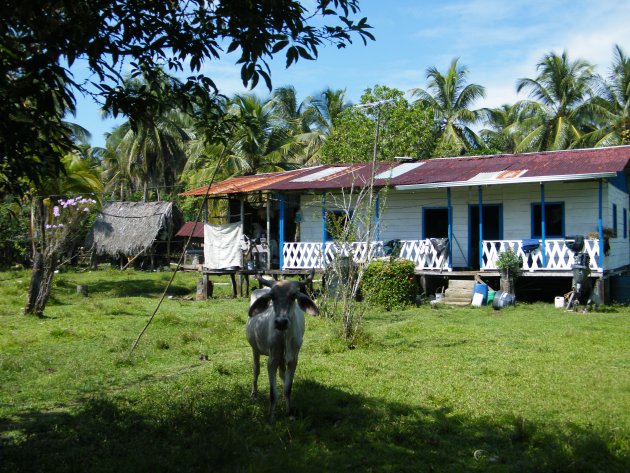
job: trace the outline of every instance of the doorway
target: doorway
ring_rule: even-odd
[[[483,229],[483,240],[499,240],[503,239],[502,209],[502,204],[482,204]],[[479,256],[479,204],[475,205],[469,205],[469,240],[468,263],[471,268],[476,269],[480,269]]]

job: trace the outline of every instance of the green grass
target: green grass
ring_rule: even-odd
[[[247,299],[229,299],[230,286],[216,286],[217,298],[206,302],[187,301],[185,296],[194,296],[197,274],[178,274],[170,295],[131,358],[128,351],[153,310],[171,273],[101,271],[58,274],[45,319],[21,316],[29,276],[27,272],[0,272],[0,470],[61,472],[214,471],[353,471],[630,472],[630,308],[612,306],[594,314],[567,314],[549,304],[520,305],[497,312],[489,308],[419,308],[391,313],[372,308],[365,319],[365,330],[355,350],[340,341],[338,324],[310,316],[294,387],[295,420],[286,419],[279,408],[276,427],[266,425],[267,395],[250,402],[251,353],[244,336]],[[76,295],[76,284],[88,284],[90,297]],[[269,387],[265,372],[259,381],[262,393]]]

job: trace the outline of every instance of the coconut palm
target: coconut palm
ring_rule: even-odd
[[[233,98],[227,112],[236,120],[236,124],[227,143],[225,152],[226,168],[231,175],[250,175],[258,172],[275,171],[294,167],[290,160],[296,147],[290,129],[281,125],[281,121],[273,114],[274,104],[271,100],[264,101],[253,94],[237,94]]]
[[[488,127],[481,130],[479,134],[482,138],[488,147],[500,152],[509,153],[515,153],[518,145],[529,132],[526,124],[537,116],[537,111],[527,103],[522,102],[518,102],[514,104],[505,104],[497,108],[485,108],[480,110],[484,118],[484,122]]]
[[[516,152],[566,149],[575,145],[583,134],[589,130],[589,121],[594,111],[587,101],[593,93],[592,88],[596,77],[593,71],[593,66],[584,60],[571,61],[565,51],[560,56],[552,52],[546,55],[537,66],[539,73],[535,79],[527,78],[518,79],[517,92],[528,91],[533,101],[523,101],[523,106],[528,108],[531,113],[521,124],[529,131],[516,148]]]
[[[480,120],[482,114],[477,110],[470,110],[476,100],[485,97],[485,87],[475,84],[466,84],[466,75],[469,71],[463,66],[457,66],[458,58],[455,58],[444,75],[434,67],[427,69],[426,76],[428,80],[427,89],[415,88],[410,91],[412,95],[418,97],[418,101],[424,106],[433,109],[437,128],[437,154],[454,155],[463,154],[475,149],[484,148],[483,142],[469,126],[474,124]]]
[[[615,45],[613,63],[607,81],[601,81],[598,90],[598,95],[591,99],[590,104],[597,111],[595,121],[599,128],[583,136],[581,143],[590,146],[606,146],[626,144],[630,144],[630,58],[626,55],[619,45]]]
[[[312,106],[310,111],[314,116],[313,121],[320,132],[326,136],[330,135],[334,127],[335,121],[339,114],[352,105],[346,98],[346,93],[345,89],[335,89],[327,88],[322,91],[320,95],[311,101]]]
[[[186,163],[185,143],[191,139],[190,122],[188,116],[177,110],[170,110],[149,120],[134,124],[128,121],[116,128],[109,136],[110,146],[118,156],[110,164],[114,165],[118,162],[117,171],[122,180],[132,178],[141,183],[143,187],[143,200],[148,200],[148,184],[156,189],[156,195],[160,198],[157,189],[161,186],[171,191]]]

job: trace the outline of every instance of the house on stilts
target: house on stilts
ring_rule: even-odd
[[[261,260],[265,270],[287,273],[312,269],[323,270],[335,255],[335,246],[328,227],[331,215],[352,219],[353,209],[337,205],[339,195],[374,183],[373,242],[356,242],[353,247],[354,258],[365,261],[382,254],[383,244],[394,239],[400,242],[400,257],[412,260],[426,287],[431,287],[431,280],[483,277],[498,278],[497,259],[500,252],[510,249],[518,253],[523,261],[523,284],[543,286],[554,279],[563,288],[570,290],[574,252],[570,243],[577,238],[584,241],[582,252],[588,254],[592,277],[597,279],[601,295],[609,299],[608,281],[630,269],[629,191],[630,167],[630,146],[503,155],[445,158],[425,160],[397,160],[393,162],[365,163],[314,166],[304,169],[234,178],[183,193],[188,196],[207,196],[205,206],[218,199],[224,201],[222,224],[209,224],[207,211],[204,225],[206,250],[211,252],[216,236],[230,226],[233,231],[226,239],[233,242],[246,235],[256,242],[257,237],[263,238],[266,255]],[[215,248],[214,256],[206,254],[206,270],[248,270],[237,251]],[[432,239],[445,239],[449,245],[441,247]],[[229,255],[231,259],[223,261],[221,255]]]

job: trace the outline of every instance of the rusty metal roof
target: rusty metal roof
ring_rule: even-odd
[[[199,238],[204,239],[204,226],[203,222],[188,221],[184,223],[182,227],[179,229],[175,236],[178,237],[190,237],[192,233],[192,238]],[[194,234],[193,230],[194,228]]]
[[[563,180],[592,178],[624,171],[630,160],[630,146],[517,154],[450,158],[437,158],[419,161],[414,163],[378,162],[373,175],[380,176],[375,181],[376,186],[419,186],[470,185],[526,182],[538,178],[542,180]],[[213,184],[210,190],[210,195],[220,195],[261,191],[286,191],[335,189],[366,186],[372,175],[372,163],[351,164],[316,166],[299,170],[239,177]],[[206,195],[207,186],[186,192],[180,195]]]

